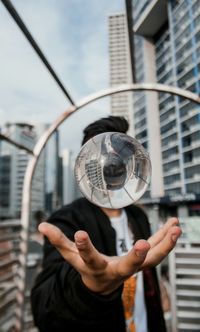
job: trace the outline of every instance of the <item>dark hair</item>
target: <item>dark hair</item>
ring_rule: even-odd
[[[88,140],[96,135],[106,132],[117,132],[126,133],[128,130],[129,126],[128,122],[124,117],[120,116],[110,116],[108,117],[102,118],[90,124],[85,128],[83,132],[84,136],[83,135],[82,145],[86,143]]]

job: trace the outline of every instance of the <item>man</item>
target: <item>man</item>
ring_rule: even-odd
[[[47,223],[40,224],[39,230],[46,238],[44,250],[43,270],[38,277],[32,292],[32,306],[35,323],[41,332],[52,332],[77,331],[98,332],[102,331],[117,332],[133,331],[140,332],[166,332],[165,325],[162,312],[158,282],[154,266],[160,263],[173,248],[181,232],[176,218],[170,218],[161,230],[150,237],[150,228],[146,215],[139,207],[132,205],[122,209],[113,209],[101,208],[93,204],[84,198],[81,198],[55,212],[49,219]],[[104,132],[119,132],[126,133],[128,129],[128,122],[122,117],[111,116],[99,120],[88,126],[84,131],[83,145],[91,137]]]

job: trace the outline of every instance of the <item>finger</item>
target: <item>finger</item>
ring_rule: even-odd
[[[148,266],[154,266],[158,264],[168,255],[170,251],[174,248],[178,238],[179,238],[182,232],[179,226],[174,226],[170,228],[165,236],[161,242],[156,245],[151,249],[149,251],[146,258],[144,263],[142,266],[143,268]]]
[[[161,241],[162,241],[165,236],[170,228],[177,225],[177,226],[179,225],[179,221],[178,218],[176,218],[172,217],[174,218],[169,218],[165,224],[154,234],[148,239],[149,244],[150,243],[152,249],[155,245],[156,245]]]
[[[73,251],[77,253],[78,252],[76,247],[74,243],[66,237],[62,231],[57,227],[51,224],[46,222],[42,222],[39,226],[38,229],[42,234],[48,238],[52,245],[56,247],[59,251],[65,253],[65,255],[67,251]]]
[[[107,264],[106,260],[103,255],[101,255],[98,251],[93,245],[88,235],[85,231],[79,231],[75,233],[75,243],[81,257],[87,266],[88,266],[93,269],[104,269]]]
[[[120,258],[118,265],[118,271],[121,276],[130,276],[136,272],[137,272],[140,267],[140,266],[144,261],[150,248],[150,244],[145,240],[138,240],[135,244],[133,248],[130,250],[128,254],[121,257]]]

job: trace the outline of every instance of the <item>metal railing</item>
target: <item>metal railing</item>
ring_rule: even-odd
[[[17,308],[17,295],[20,291],[19,286],[17,270],[20,263],[18,256],[20,249],[20,236],[21,224],[19,220],[14,221],[1,221],[0,226],[0,331],[5,332],[13,330],[13,331],[17,330],[18,323]]]
[[[21,220],[11,220],[9,221],[1,221],[0,224],[0,332],[19,331],[21,326],[21,308],[19,307],[20,303],[24,302],[23,309],[23,332],[31,332],[36,331],[33,321],[30,302],[30,291],[34,278],[37,274],[42,258],[42,251],[37,249],[37,253],[32,251],[31,247],[31,236],[29,240],[29,251],[26,263],[26,274],[29,274],[29,278],[27,278],[27,283],[25,289],[25,294],[23,294],[24,290],[22,286],[23,285],[23,281],[19,272],[23,265],[20,254],[22,249],[21,232]],[[37,241],[32,241],[33,242],[37,243]]]
[[[198,217],[189,217],[185,218],[181,218],[181,223],[183,234],[177,244],[175,249],[171,252],[169,261],[171,293],[172,317],[172,332],[191,332],[200,331],[200,235],[200,222]]]

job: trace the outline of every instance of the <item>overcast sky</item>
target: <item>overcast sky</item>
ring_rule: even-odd
[[[108,68],[109,64],[108,53],[108,15],[124,11],[124,0],[25,0],[12,0],[12,2],[58,75],[75,102],[90,94],[109,86]],[[60,114],[65,111],[69,104],[66,98],[54,81],[4,7],[0,1],[0,126],[4,123],[17,121],[51,123]],[[61,148],[68,147],[75,149],[79,146],[80,142],[82,129],[90,122],[109,113],[109,103],[101,101],[73,115],[61,128]]]

